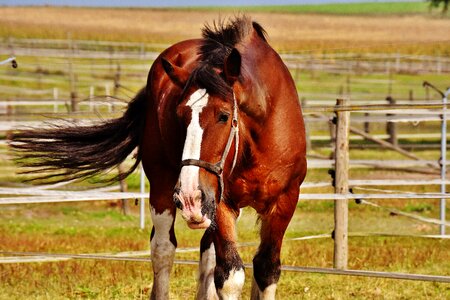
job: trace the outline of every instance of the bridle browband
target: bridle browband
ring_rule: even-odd
[[[212,163],[201,160],[195,159],[186,159],[181,161],[181,167],[188,166],[196,166],[204,169],[214,174],[218,177],[219,181],[220,189],[220,193],[219,202],[223,199],[224,194],[224,190],[223,169],[227,158],[232,146],[233,140],[235,140],[235,152],[232,167],[230,173],[232,173],[236,164],[238,152],[239,142],[238,112],[237,103],[236,97],[233,92],[233,115],[232,119],[230,132],[229,137],[220,161],[216,163]]]

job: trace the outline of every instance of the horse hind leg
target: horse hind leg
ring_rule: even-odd
[[[273,209],[267,214],[260,216],[262,221],[260,234],[261,242],[258,251],[253,260],[253,277],[251,299],[256,300],[270,300],[275,299],[277,285],[281,272],[280,254],[283,236],[288,225],[294,213],[297,201],[297,196],[290,197],[286,194],[281,196],[275,204]],[[297,193],[298,196],[298,188]]]
[[[150,207],[153,226],[150,239],[152,267],[153,271],[153,284],[150,299],[165,300],[170,298],[169,291],[169,281],[175,255],[175,251],[177,246],[177,241],[175,236],[174,225],[176,213],[176,208],[173,200],[173,191],[177,178],[176,172],[171,172],[166,166],[157,164],[153,161],[149,162],[144,160],[144,170],[150,182]],[[145,150],[144,153],[151,154],[150,157],[158,157],[149,151]]]
[[[175,213],[168,209],[158,213],[152,206],[151,213],[153,224],[151,239],[151,257],[154,277],[152,291],[150,299],[169,299],[169,280],[175,254],[176,244],[173,225],[174,227]]]
[[[280,268],[281,264],[279,258],[279,252],[278,254],[274,248],[273,250],[269,249],[267,245],[262,243],[256,255],[253,260],[254,271],[253,276],[251,296],[251,300],[271,300],[275,299],[276,290],[278,281],[281,273]]]
[[[208,300],[214,300],[219,299],[214,282],[214,271],[216,264],[216,256],[215,249],[210,231],[207,230],[203,236],[201,241],[200,250],[200,259],[199,268],[198,285],[196,299],[201,300],[207,299]]]

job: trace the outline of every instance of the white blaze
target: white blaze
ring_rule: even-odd
[[[199,89],[191,95],[187,103],[188,106],[191,107],[192,112],[191,121],[188,127],[182,156],[182,160],[189,159],[200,159],[200,153],[203,136],[203,130],[200,125],[200,115],[203,109],[207,104],[209,97],[205,89]],[[199,167],[195,166],[185,166],[181,169],[180,178],[181,189],[183,193],[192,193],[199,188]]]

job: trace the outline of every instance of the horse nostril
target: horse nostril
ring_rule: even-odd
[[[181,201],[177,198],[176,200],[175,198],[175,204],[178,209],[182,210],[183,206]]]
[[[173,196],[173,200],[175,204],[178,209],[182,210],[183,206],[183,205],[180,199],[179,200],[178,192],[177,194],[176,190]]]

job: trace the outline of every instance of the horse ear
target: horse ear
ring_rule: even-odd
[[[190,73],[184,69],[173,64],[164,58],[162,58],[162,65],[164,70],[174,84],[175,84],[181,88],[184,88],[185,85],[188,80]]]
[[[225,60],[224,67],[224,73],[226,81],[231,85],[237,80],[240,74],[241,68],[241,56],[239,52],[235,47],[231,52]]]

